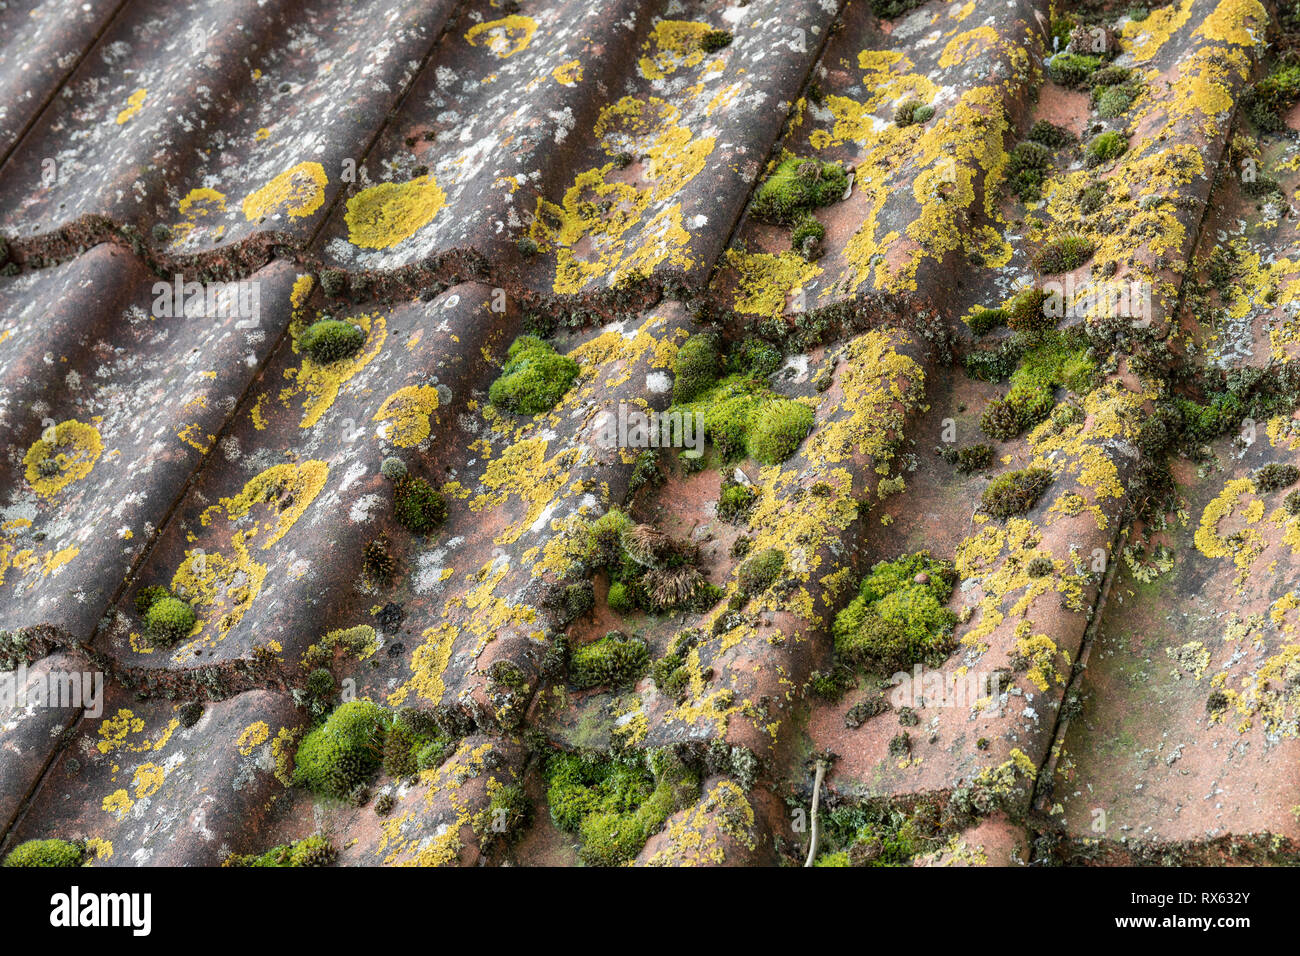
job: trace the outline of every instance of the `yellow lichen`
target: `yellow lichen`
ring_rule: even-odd
[[[446,194],[438,185],[433,173],[401,183],[385,182],[365,189],[348,199],[345,216],[349,241],[362,248],[385,249],[394,246],[413,235],[433,220],[446,203]]]
[[[241,206],[247,221],[254,222],[278,212],[283,212],[291,218],[300,218],[312,214],[323,205],[328,179],[321,164],[314,162],[302,162],[279,174],[266,184],[246,197]]]

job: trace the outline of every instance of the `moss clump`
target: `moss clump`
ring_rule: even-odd
[[[579,367],[575,361],[557,353],[550,344],[532,335],[525,335],[516,339],[507,351],[507,360],[500,375],[489,387],[489,401],[494,405],[520,415],[535,415],[553,408],[569,389],[578,375]]]
[[[1030,141],[1051,149],[1059,149],[1069,144],[1074,139],[1069,131],[1046,120],[1038,120],[1032,126],[1026,138]]]
[[[635,609],[636,602],[628,586],[622,582],[615,582],[610,585],[607,596],[607,605],[611,610],[621,614],[625,614]]]
[[[319,699],[327,699],[333,696],[336,684],[334,676],[328,668],[315,668],[308,676],[306,682],[306,691],[311,697]]]
[[[380,468],[380,472],[383,477],[389,480],[395,480],[407,474],[407,466],[399,459],[395,457],[386,457],[381,463]]]
[[[1027,140],[1019,143],[1009,153],[1006,174],[1009,188],[1023,202],[1032,202],[1041,198],[1041,189],[1047,173],[1052,165],[1052,153],[1046,146],[1039,142]]]
[[[651,666],[651,676],[657,689],[666,696],[679,700],[688,688],[690,674],[686,664],[689,653],[699,642],[701,633],[691,628],[678,633],[670,644],[666,654]]]
[[[995,309],[979,308],[967,320],[968,325],[974,335],[982,336],[996,328],[1004,326],[1006,322],[1007,314],[1005,310],[1000,308]]]
[[[1099,115],[1105,118],[1117,118],[1127,113],[1136,98],[1136,91],[1126,84],[1106,87],[1097,97],[1096,105]]]
[[[816,258],[820,243],[825,235],[825,227],[815,216],[806,215],[797,222],[792,231],[790,241],[791,248],[810,261]]]
[[[174,596],[161,597],[152,603],[144,617],[147,633],[154,642],[165,645],[172,644],[186,637],[192,631],[197,619],[195,613],[191,605]]]
[[[336,858],[336,851],[325,836],[317,834],[288,845],[279,845],[260,855],[232,855],[222,862],[223,867],[317,867],[329,865]]]
[[[927,550],[876,564],[860,586],[858,595],[836,617],[833,628],[836,653],[851,664],[883,672],[897,671],[922,661],[936,661],[950,650],[956,615],[945,607],[957,579],[951,563],[932,559]]]
[[[324,269],[320,274],[320,283],[323,293],[330,298],[339,298],[347,291],[347,280],[346,273],[339,269]]]
[[[1008,327],[1017,332],[1036,334],[1055,328],[1060,316],[1062,303],[1059,293],[1054,293],[1038,288],[1027,288],[1018,293],[1006,310],[1006,320]]]
[[[399,477],[394,483],[393,514],[398,524],[415,534],[423,534],[440,526],[447,517],[445,498],[423,478],[407,474]]]
[[[578,689],[586,689],[601,686],[620,686],[632,683],[643,673],[649,661],[649,650],[644,640],[629,637],[614,630],[596,641],[573,649],[570,656],[569,675],[570,683]]]
[[[1256,487],[1259,491],[1265,493],[1279,490],[1295,483],[1300,477],[1300,468],[1294,465],[1282,463],[1271,463],[1260,468],[1255,474],[1253,479]]]
[[[700,49],[706,53],[713,53],[730,45],[733,41],[733,35],[727,30],[710,30],[701,36],[699,42]]]
[[[750,213],[756,220],[783,225],[792,225],[811,214],[813,210],[839,201],[848,187],[847,173],[841,164],[801,158],[784,152],[777,166],[756,190]]]
[[[734,460],[746,454],[763,464],[777,464],[789,458],[811,431],[814,417],[811,408],[803,403],[777,396],[758,379],[742,374],[734,374],[726,377],[691,403],[674,407],[673,411],[702,416],[705,436],[718,448],[725,460]]]
[[[749,486],[736,482],[725,484],[721,490],[717,511],[719,517],[725,520],[734,521],[744,517],[751,511],[758,496],[757,492]]]
[[[85,845],[54,838],[41,840],[30,840],[18,845],[5,857],[2,866],[7,867],[76,867],[81,865],[85,857]]]
[[[757,337],[748,336],[729,354],[727,366],[730,373],[746,373],[753,377],[764,378],[776,372],[781,367],[783,359],[781,351],[773,345]]]
[[[1101,61],[1098,57],[1069,53],[1059,53],[1051,58],[1047,63],[1049,78],[1056,84],[1070,88],[1076,88],[1084,84],[1101,65]]]
[[[1291,516],[1295,516],[1300,515],[1300,491],[1291,491],[1284,499],[1283,504],[1283,508],[1286,513]]]
[[[1080,233],[1067,233],[1053,238],[1039,249],[1035,257],[1035,264],[1040,271],[1049,275],[1072,271],[1080,267],[1092,256],[1094,249],[1093,243]]]
[[[1048,557],[1040,555],[1030,560],[1026,567],[1026,571],[1030,577],[1037,578],[1043,577],[1052,574],[1055,569],[1053,561]]]
[[[926,822],[924,809],[919,809],[911,816],[882,804],[843,804],[826,812],[823,846],[827,847],[814,862],[815,866],[880,867],[910,866],[918,854],[938,849],[942,844],[932,822]],[[891,744],[891,752],[901,756],[910,750],[910,741]]]
[[[992,463],[994,455],[993,447],[984,443],[979,443],[958,448],[948,447],[943,450],[943,459],[956,467],[959,472],[966,474],[985,469]]]
[[[381,534],[363,546],[362,559],[362,568],[365,576],[380,583],[388,581],[392,576],[396,568],[396,563],[390,551],[390,542],[386,534]]]
[[[365,340],[365,332],[358,326],[347,322],[326,318],[312,324],[305,329],[298,340],[299,347],[315,362],[322,365],[331,363],[353,355],[361,348]]]
[[[895,111],[894,122],[902,128],[910,125],[924,123],[933,117],[935,111],[933,107],[916,100],[908,100],[898,106]]]
[[[980,510],[999,520],[1026,513],[1032,508],[1054,480],[1052,473],[1049,469],[1032,467],[1025,469],[1008,472],[998,476],[985,488],[981,499]]]
[[[1086,150],[1089,166],[1096,166],[1114,159],[1123,154],[1128,148],[1127,140],[1119,133],[1115,131],[1107,131],[1093,138],[1086,146]]]
[[[1292,55],[1283,57],[1275,67],[1248,92],[1244,99],[1244,105],[1248,116],[1259,129],[1266,131],[1277,131],[1284,128],[1283,114],[1300,96],[1300,64]]]
[[[769,548],[751,557],[742,564],[737,573],[737,589],[739,594],[746,598],[757,596],[765,591],[775,583],[785,566],[785,553],[779,549]]]
[[[312,730],[303,738],[295,757],[294,783],[322,795],[345,799],[358,787],[364,785],[378,768],[381,762],[387,718],[383,708],[368,700],[352,700],[342,704],[332,712],[323,725]]]
[[[162,598],[176,596],[165,586],[151,585],[140,589],[134,599],[134,606],[138,615],[145,616],[152,605]]]
[[[715,337],[709,334],[697,334],[689,337],[678,350],[674,362],[673,402],[678,403],[688,403],[709,389],[716,381],[722,366],[722,361]]]
[[[808,405],[788,399],[776,398],[765,402],[759,411],[752,414],[748,427],[747,445],[751,456],[762,464],[775,465],[791,457],[812,429],[814,418],[813,411]]]
[[[675,810],[688,806],[698,798],[699,779],[670,754],[655,751],[649,755],[605,758],[565,753],[556,754],[547,761],[548,802],[553,821],[561,830],[578,834],[581,842],[579,857],[585,865],[612,866],[630,861]]]

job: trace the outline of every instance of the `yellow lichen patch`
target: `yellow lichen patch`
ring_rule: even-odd
[[[290,293],[290,300],[291,310],[296,311],[302,307],[314,286],[314,277],[309,274],[301,274],[296,277]]]
[[[655,24],[654,30],[644,46],[644,51],[638,62],[641,74],[647,79],[654,80],[666,78],[679,69],[697,66],[705,59],[706,54],[701,44],[702,39],[713,29],[708,23],[676,20],[661,20]]]
[[[729,248],[726,253],[727,262],[737,271],[737,288],[733,307],[739,312],[776,318],[783,314],[790,296],[801,291],[803,284],[821,274],[823,270],[814,263],[809,263],[795,252],[787,252],[776,255],[765,253],[749,253]]]
[[[277,733],[271,744],[271,750],[275,768],[274,773],[275,778],[285,787],[292,787],[294,764],[293,755],[294,745],[303,728],[292,728],[282,727]]]
[[[1218,6],[1208,15],[1194,34],[1244,47],[1250,47],[1263,38],[1269,19],[1268,13],[1258,0],[1221,0]]]
[[[433,220],[446,203],[446,194],[438,185],[433,173],[402,183],[386,182],[363,190],[348,200],[345,217],[349,241],[362,248],[385,249],[394,246],[413,235]]]
[[[200,187],[190,190],[178,205],[177,210],[183,221],[173,226],[173,233],[177,241],[182,240],[196,228],[200,219],[218,216],[226,212],[226,195],[218,190],[207,187]]]
[[[1121,29],[1121,37],[1127,41],[1127,52],[1131,53],[1134,62],[1140,64],[1153,58],[1170,38],[1186,24],[1190,17],[1195,0],[1181,0],[1153,11],[1142,21],[1130,20]]]
[[[465,35],[466,41],[473,47],[484,43],[492,53],[502,59],[508,58],[528,47],[537,28],[537,23],[533,18],[515,14],[493,21],[476,24]]]
[[[654,866],[690,866],[721,865],[726,862],[726,849],[720,837],[730,837],[738,846],[752,850],[756,845],[755,812],[743,789],[735,781],[725,780],[716,784],[702,800],[689,810],[673,819],[667,827],[663,847],[649,858],[648,864]]]
[[[998,32],[991,26],[982,26],[957,35],[947,43],[939,59],[940,68],[947,69],[964,63],[968,60],[996,46],[999,41]]]
[[[250,756],[255,749],[267,741],[270,736],[269,727],[265,721],[256,721],[244,729],[236,740],[236,746],[240,754],[244,756]]]
[[[127,98],[127,106],[120,111],[116,117],[116,125],[123,125],[135,116],[142,108],[147,95],[147,90],[143,89],[138,89]]]
[[[282,211],[291,218],[300,218],[312,214],[323,205],[328,179],[321,164],[314,162],[303,162],[279,174],[268,183],[245,198],[242,208],[247,221],[253,222]]]
[[[23,460],[26,480],[35,492],[44,497],[52,497],[70,484],[89,475],[103,451],[102,439],[97,429],[92,425],[71,419],[45,429],[44,433],[28,450]]]
[[[580,452],[576,447],[562,451],[550,459],[546,459],[547,441],[540,437],[521,440],[508,447],[501,456],[491,461],[484,472],[482,483],[487,491],[476,496],[469,503],[471,511],[477,512],[501,506],[512,496],[517,496],[527,504],[526,516],[510,525],[494,539],[496,544],[511,544],[535,523],[568,481]]]
[[[213,515],[224,511],[227,519],[233,523],[246,516],[255,505],[264,505],[275,518],[274,531],[262,544],[262,550],[268,549],[283,537],[317,496],[327,480],[329,469],[324,461],[310,460],[301,464],[280,464],[266,469],[247,482],[239,494],[229,498],[221,498],[218,504],[205,509],[201,516],[203,526],[210,525]],[[254,525],[248,536],[256,534],[261,525]]]
[[[347,318],[367,335],[359,350],[351,356],[323,365],[317,363],[310,356],[304,355],[300,369],[285,369],[285,379],[295,380],[295,384],[280,390],[279,399],[286,407],[294,397],[303,391],[307,395],[300,427],[311,428],[333,404],[342,386],[368,365],[381,351],[387,336],[386,321],[376,313]],[[300,351],[299,338],[307,326],[304,317],[295,317],[290,324],[294,351]]]
[[[440,703],[445,689],[444,675],[460,628],[447,622],[423,631],[424,643],[413,652],[411,660],[412,676],[388,697],[388,703],[392,706],[398,706],[404,703],[412,692],[424,699],[436,704]]]
[[[135,804],[125,789],[118,789],[104,798],[101,805],[102,810],[116,815],[119,820],[123,819]]]
[[[143,799],[150,797],[160,789],[166,778],[166,768],[153,763],[147,762],[140,765],[134,770],[132,784],[136,800]]]
[[[401,447],[414,447],[430,436],[434,413],[440,404],[437,387],[427,386],[407,386],[395,392],[387,398],[373,417],[371,421],[392,422],[384,431],[384,437]]]
[[[208,552],[199,548],[187,550],[171,581],[171,588],[193,605],[198,616],[195,634],[203,634],[212,615],[204,610],[229,607],[216,621],[217,636],[223,636],[238,624],[259,593],[268,568],[254,560],[248,552],[247,539],[253,532],[238,530],[232,536],[230,545],[235,557],[229,558],[219,552]]]
[[[1027,679],[1041,691],[1047,691],[1051,681],[1064,686],[1065,678],[1056,665],[1056,658],[1059,652],[1064,658],[1066,668],[1069,663],[1069,655],[1059,651],[1055,643],[1045,634],[1032,635],[1032,625],[1027,619],[1017,625],[1015,633],[1016,639],[1013,657],[1024,664]]]
[[[564,86],[574,86],[583,79],[583,69],[579,61],[575,59],[555,68],[551,75],[557,82]]]
[[[162,750],[180,724],[179,719],[172,719],[155,740],[144,734],[145,722],[129,709],[121,708],[111,717],[105,719],[101,722],[98,732],[100,739],[95,746],[101,755],[120,750],[139,753]],[[129,740],[134,735],[142,735],[142,739],[136,742]]]

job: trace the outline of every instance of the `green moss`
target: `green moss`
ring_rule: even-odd
[[[1003,519],[1028,512],[1052,483],[1054,479],[1051,470],[1040,468],[1028,468],[999,475],[986,487],[982,495],[980,510],[996,518]]]
[[[166,596],[154,601],[145,615],[145,622],[148,635],[154,642],[165,645],[174,643],[186,637],[192,631],[197,619],[195,613],[191,605],[173,596]]]
[[[774,398],[763,403],[751,413],[747,431],[747,446],[751,457],[764,464],[775,465],[791,457],[812,429],[814,420],[813,410],[807,404],[784,398]]]
[[[1074,139],[1069,131],[1046,120],[1038,120],[1032,126],[1026,138],[1030,141],[1051,149],[1058,149],[1069,144]]]
[[[778,578],[785,565],[785,553],[779,549],[769,548],[746,560],[740,567],[737,573],[737,581],[738,593],[747,598],[757,596],[772,586]]]
[[[649,661],[648,648],[644,640],[628,637],[620,632],[614,631],[594,642],[573,648],[570,656],[569,673],[570,683],[578,689],[586,689],[601,686],[619,686],[632,683],[643,673]]]
[[[1257,470],[1253,476],[1253,480],[1258,491],[1265,493],[1276,491],[1289,486],[1300,480],[1300,467],[1287,463],[1270,463]]]
[[[1284,56],[1274,68],[1250,90],[1244,99],[1244,106],[1249,117],[1260,130],[1277,131],[1284,129],[1283,115],[1300,96],[1300,63],[1294,62],[1292,58]]]
[[[836,653],[851,664],[885,672],[906,668],[919,661],[929,661],[948,651],[957,617],[945,607],[955,584],[956,575],[950,563],[933,560],[927,550],[876,564],[860,586],[858,594],[836,617],[833,628]]]
[[[326,668],[317,668],[310,672],[306,681],[306,689],[308,694],[314,698],[325,699],[332,697],[336,686],[335,678],[331,671]]]
[[[814,258],[813,253],[825,235],[825,227],[815,216],[806,215],[797,222],[792,230],[790,242],[791,248],[808,259]]]
[[[1132,105],[1136,97],[1136,92],[1127,85],[1122,84],[1105,88],[1097,98],[1096,104],[1099,115],[1105,118],[1117,118],[1124,115]]]
[[[322,795],[345,799],[358,787],[365,784],[380,766],[387,719],[383,708],[368,700],[352,700],[342,704],[332,712],[323,725],[312,730],[303,738],[295,756],[294,783]]]
[[[615,582],[610,585],[607,596],[607,605],[611,610],[621,614],[625,614],[635,609],[636,603],[633,596],[630,592],[628,585],[622,582]]]
[[[881,804],[842,804],[827,811],[824,821],[823,846],[828,848],[817,858],[833,861],[826,864],[860,867],[886,867],[909,866],[917,854],[939,848],[941,843],[932,823],[922,823],[926,813],[920,807],[913,816]]]
[[[1286,513],[1291,516],[1295,516],[1300,515],[1300,491],[1292,491],[1284,498],[1283,507]]]
[[[933,107],[916,100],[906,100],[895,109],[894,120],[895,124],[902,127],[925,122],[932,118],[934,113]]]
[[[500,837],[508,841],[522,834],[532,814],[532,806],[523,788],[517,784],[503,784],[492,790],[488,806],[474,817],[472,824],[474,830],[482,838]]]
[[[730,45],[733,41],[733,35],[727,30],[711,30],[701,36],[699,41],[700,47],[705,53],[713,53]]]
[[[347,280],[346,273],[339,269],[325,269],[320,272],[320,283],[323,293],[330,298],[339,298],[347,291]]]
[[[1058,53],[1047,62],[1048,74],[1053,83],[1070,88],[1076,88],[1084,84],[1101,65],[1101,61],[1098,57],[1068,53]]]
[[[658,752],[652,754],[610,758],[564,753],[554,755],[547,761],[548,802],[553,821],[561,829],[578,835],[581,842],[579,857],[585,865],[611,866],[629,862],[675,810],[688,806],[698,798],[699,779],[670,754]]]
[[[968,325],[974,335],[982,336],[993,330],[1006,324],[1007,312],[1002,309],[994,309],[980,308],[971,315],[967,320]]]
[[[677,699],[683,696],[689,684],[689,671],[686,665],[688,654],[699,643],[700,635],[697,630],[689,629],[678,633],[670,644],[664,657],[655,661],[651,667],[651,676],[658,690],[666,696]]]
[[[316,867],[329,865],[336,858],[336,851],[325,836],[317,834],[288,845],[278,845],[260,856],[250,855],[231,855],[221,865],[229,867]]]
[[[135,596],[134,605],[137,614],[144,616],[155,603],[162,598],[176,596],[165,586],[151,585],[140,589]]]
[[[848,186],[847,172],[840,164],[798,157],[784,152],[777,166],[756,190],[750,213],[757,220],[784,225],[792,225],[810,214],[816,208],[829,205],[840,200]]]
[[[1067,233],[1053,238],[1039,249],[1035,257],[1035,264],[1040,271],[1049,275],[1072,271],[1080,267],[1092,256],[1094,249],[1093,243],[1080,233]]]
[[[318,364],[328,364],[353,355],[361,348],[365,340],[365,332],[358,326],[347,322],[326,318],[312,324],[303,331],[299,339],[299,347]]]
[[[423,478],[407,474],[400,477],[394,481],[393,515],[398,524],[415,534],[424,534],[440,526],[446,518],[447,510],[444,497]]]
[[[756,491],[749,486],[738,483],[733,483],[722,486],[717,511],[719,517],[725,520],[732,521],[742,518],[748,514],[758,496]]]
[[[76,867],[81,865],[85,856],[84,845],[55,838],[40,840],[30,840],[18,845],[5,857],[2,866],[7,867]]]
[[[689,337],[678,350],[674,362],[673,402],[678,403],[688,403],[709,389],[716,381],[722,365],[716,338],[709,334],[697,334]]]
[[[716,446],[726,461],[734,460],[746,454],[765,464],[777,464],[791,456],[811,430],[813,423],[813,410],[803,403],[777,396],[758,379],[742,374],[736,374],[726,377],[691,403],[674,407],[674,411],[702,416],[705,436]]]
[[[992,463],[994,455],[993,449],[989,444],[982,443],[955,448],[950,446],[945,448],[943,452],[944,459],[956,467],[959,472],[966,474],[985,469]]]
[[[1008,327],[1015,331],[1036,334],[1055,328],[1061,312],[1061,304],[1060,293],[1053,293],[1043,289],[1031,287],[1021,290],[1006,309],[1006,319]]]
[[[489,401],[494,405],[520,415],[534,415],[551,409],[571,387],[579,372],[576,361],[557,353],[550,344],[532,335],[524,335],[516,339],[507,351],[507,360],[500,375],[489,388]]]
[[[1040,142],[1027,140],[1019,143],[1009,153],[1006,171],[1008,187],[1023,202],[1032,202],[1041,198],[1041,189],[1048,171],[1052,165],[1052,152]]]
[[[1128,147],[1127,140],[1119,133],[1115,131],[1107,131],[1093,138],[1086,146],[1089,165],[1098,165],[1116,158],[1124,153]]]
[[[783,358],[780,350],[770,343],[750,335],[742,341],[732,352],[728,360],[728,370],[732,373],[745,373],[756,378],[764,378],[776,372],[781,366]]]

